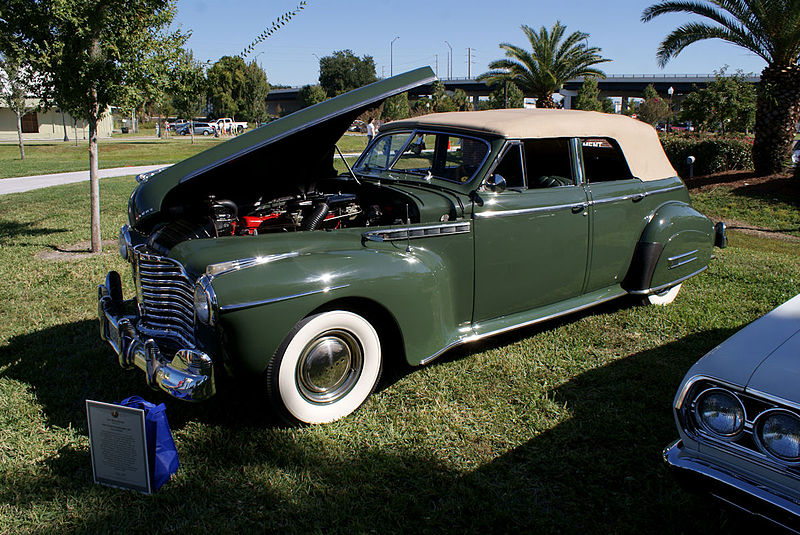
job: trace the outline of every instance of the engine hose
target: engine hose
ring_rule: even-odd
[[[312,214],[303,220],[301,227],[304,230],[316,230],[327,215],[329,211],[329,207],[327,203],[323,202],[318,205],[312,213]]]

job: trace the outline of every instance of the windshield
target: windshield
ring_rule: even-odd
[[[441,133],[419,132],[398,132],[379,137],[362,157],[355,170],[366,173],[390,171],[426,179],[435,178],[462,183],[468,182],[478,170],[489,152],[490,146],[485,140]]]

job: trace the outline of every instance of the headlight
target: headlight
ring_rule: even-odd
[[[745,410],[740,400],[731,393],[722,389],[714,388],[702,392],[695,401],[695,411],[696,419],[703,428],[713,434],[728,438],[735,436],[743,430],[745,419]]]
[[[795,462],[800,461],[800,419],[795,414],[779,409],[774,409],[766,412],[759,416],[755,425],[757,441],[762,450],[784,461]]]
[[[209,278],[204,275],[199,278],[195,286],[194,295],[194,306],[195,316],[198,321],[204,324],[210,325],[214,325],[216,320],[216,297]]]
[[[129,260],[129,255],[132,245],[130,234],[130,230],[128,225],[123,225],[121,228],[118,242],[119,252],[120,256],[127,261]]]

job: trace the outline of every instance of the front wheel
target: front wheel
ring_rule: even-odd
[[[660,305],[668,305],[674,301],[681,288],[682,284],[678,284],[659,293],[656,293],[645,296],[645,304]]]
[[[202,134],[203,136],[207,136],[211,134],[210,133],[208,130],[204,130]]]
[[[289,421],[311,424],[328,423],[339,419],[355,411],[369,396],[377,385],[382,369],[382,356],[380,340],[376,331],[368,321],[359,315],[348,311],[331,311],[308,317],[300,321],[287,336],[269,363],[266,373],[267,391],[271,401]]]

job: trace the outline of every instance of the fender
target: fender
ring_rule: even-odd
[[[472,301],[472,233],[463,235],[417,240],[414,247],[407,248],[405,243],[370,243],[356,249],[300,254],[219,275],[211,281],[217,299],[218,319],[227,353],[249,373],[262,373],[276,349],[296,323],[317,309],[340,299],[368,300],[390,311],[400,331],[408,363],[414,365],[457,339],[459,326],[470,322]]]
[[[652,214],[637,244],[631,264],[622,285],[625,290],[634,294],[646,294],[660,291],[676,284],[706,269],[711,259],[714,240],[714,233],[712,221],[686,203],[678,201],[671,201],[660,206]]]

